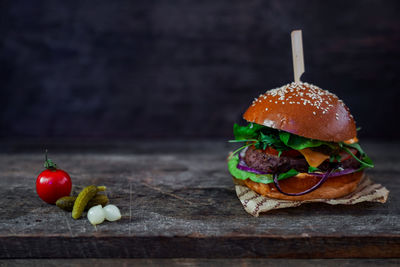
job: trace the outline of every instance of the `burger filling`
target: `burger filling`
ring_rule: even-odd
[[[274,177],[276,181],[292,177],[302,173],[306,173],[323,176],[324,178],[343,175],[359,171],[365,168],[373,167],[373,163],[361,148],[356,139],[337,143],[305,138],[297,135],[253,123],[250,123],[246,126],[234,125],[234,133],[235,139],[229,142],[238,142],[244,144],[231,155],[228,164],[229,171],[235,178],[243,180],[250,179],[256,182],[265,183],[274,183]]]
[[[293,169],[300,173],[307,173],[309,169],[310,165],[305,158],[301,153],[292,153],[292,155],[284,156],[283,155],[279,156],[275,153],[271,153],[271,149],[264,150],[258,149],[251,145],[245,152],[244,161],[248,167],[267,173],[284,173],[292,169]],[[361,165],[357,160],[350,156],[346,158],[348,159],[343,159],[339,162],[335,161],[329,162],[329,157],[316,167],[319,171],[324,172],[334,168],[339,168],[346,169],[350,168],[355,169],[359,169]]]

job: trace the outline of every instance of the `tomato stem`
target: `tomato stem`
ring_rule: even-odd
[[[50,159],[48,157],[48,151],[46,148],[45,153],[45,158],[44,167],[49,170],[55,170],[57,169],[57,165]]]

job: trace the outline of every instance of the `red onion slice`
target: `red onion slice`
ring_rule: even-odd
[[[240,161],[237,166],[237,170],[238,169],[249,172],[257,174],[268,174],[268,173],[260,171],[257,170],[249,167],[245,165],[242,165]]]
[[[256,169],[249,167],[245,162],[242,156],[243,155],[238,154],[239,161],[237,165],[237,169],[238,169],[249,172],[257,174],[269,174],[266,172],[260,171]]]
[[[330,177],[334,177],[350,174],[358,171],[360,169],[356,169],[350,168],[349,169],[345,169],[341,171],[337,171],[332,173],[330,176]],[[315,176],[323,177],[325,173],[308,173]]]
[[[325,173],[322,177],[319,182],[312,187],[302,192],[296,193],[288,193],[283,191],[280,186],[278,180],[278,174],[274,174],[273,176],[273,180],[275,185],[279,192],[285,195],[292,196],[297,196],[304,195],[313,191],[320,187],[330,176],[334,169],[331,169],[331,170]]]

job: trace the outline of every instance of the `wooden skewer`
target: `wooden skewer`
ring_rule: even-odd
[[[304,72],[304,59],[303,54],[302,35],[302,31],[300,30],[296,30],[291,32],[292,49],[293,61],[294,76],[294,80],[296,83],[300,83],[300,78]]]

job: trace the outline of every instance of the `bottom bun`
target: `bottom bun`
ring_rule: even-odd
[[[243,180],[234,179],[235,183],[247,186],[247,187],[261,195],[268,197],[278,199],[303,201],[301,200],[322,199],[332,199],[342,197],[351,193],[356,189],[363,175],[363,171],[358,172],[341,176],[328,178],[319,188],[307,194],[299,196],[289,196],[279,192],[273,183],[267,184],[254,182],[249,179]],[[279,181],[279,185],[284,192],[291,193],[295,193],[302,192],[310,188],[318,182],[322,178],[307,174],[301,174],[296,176]]]

